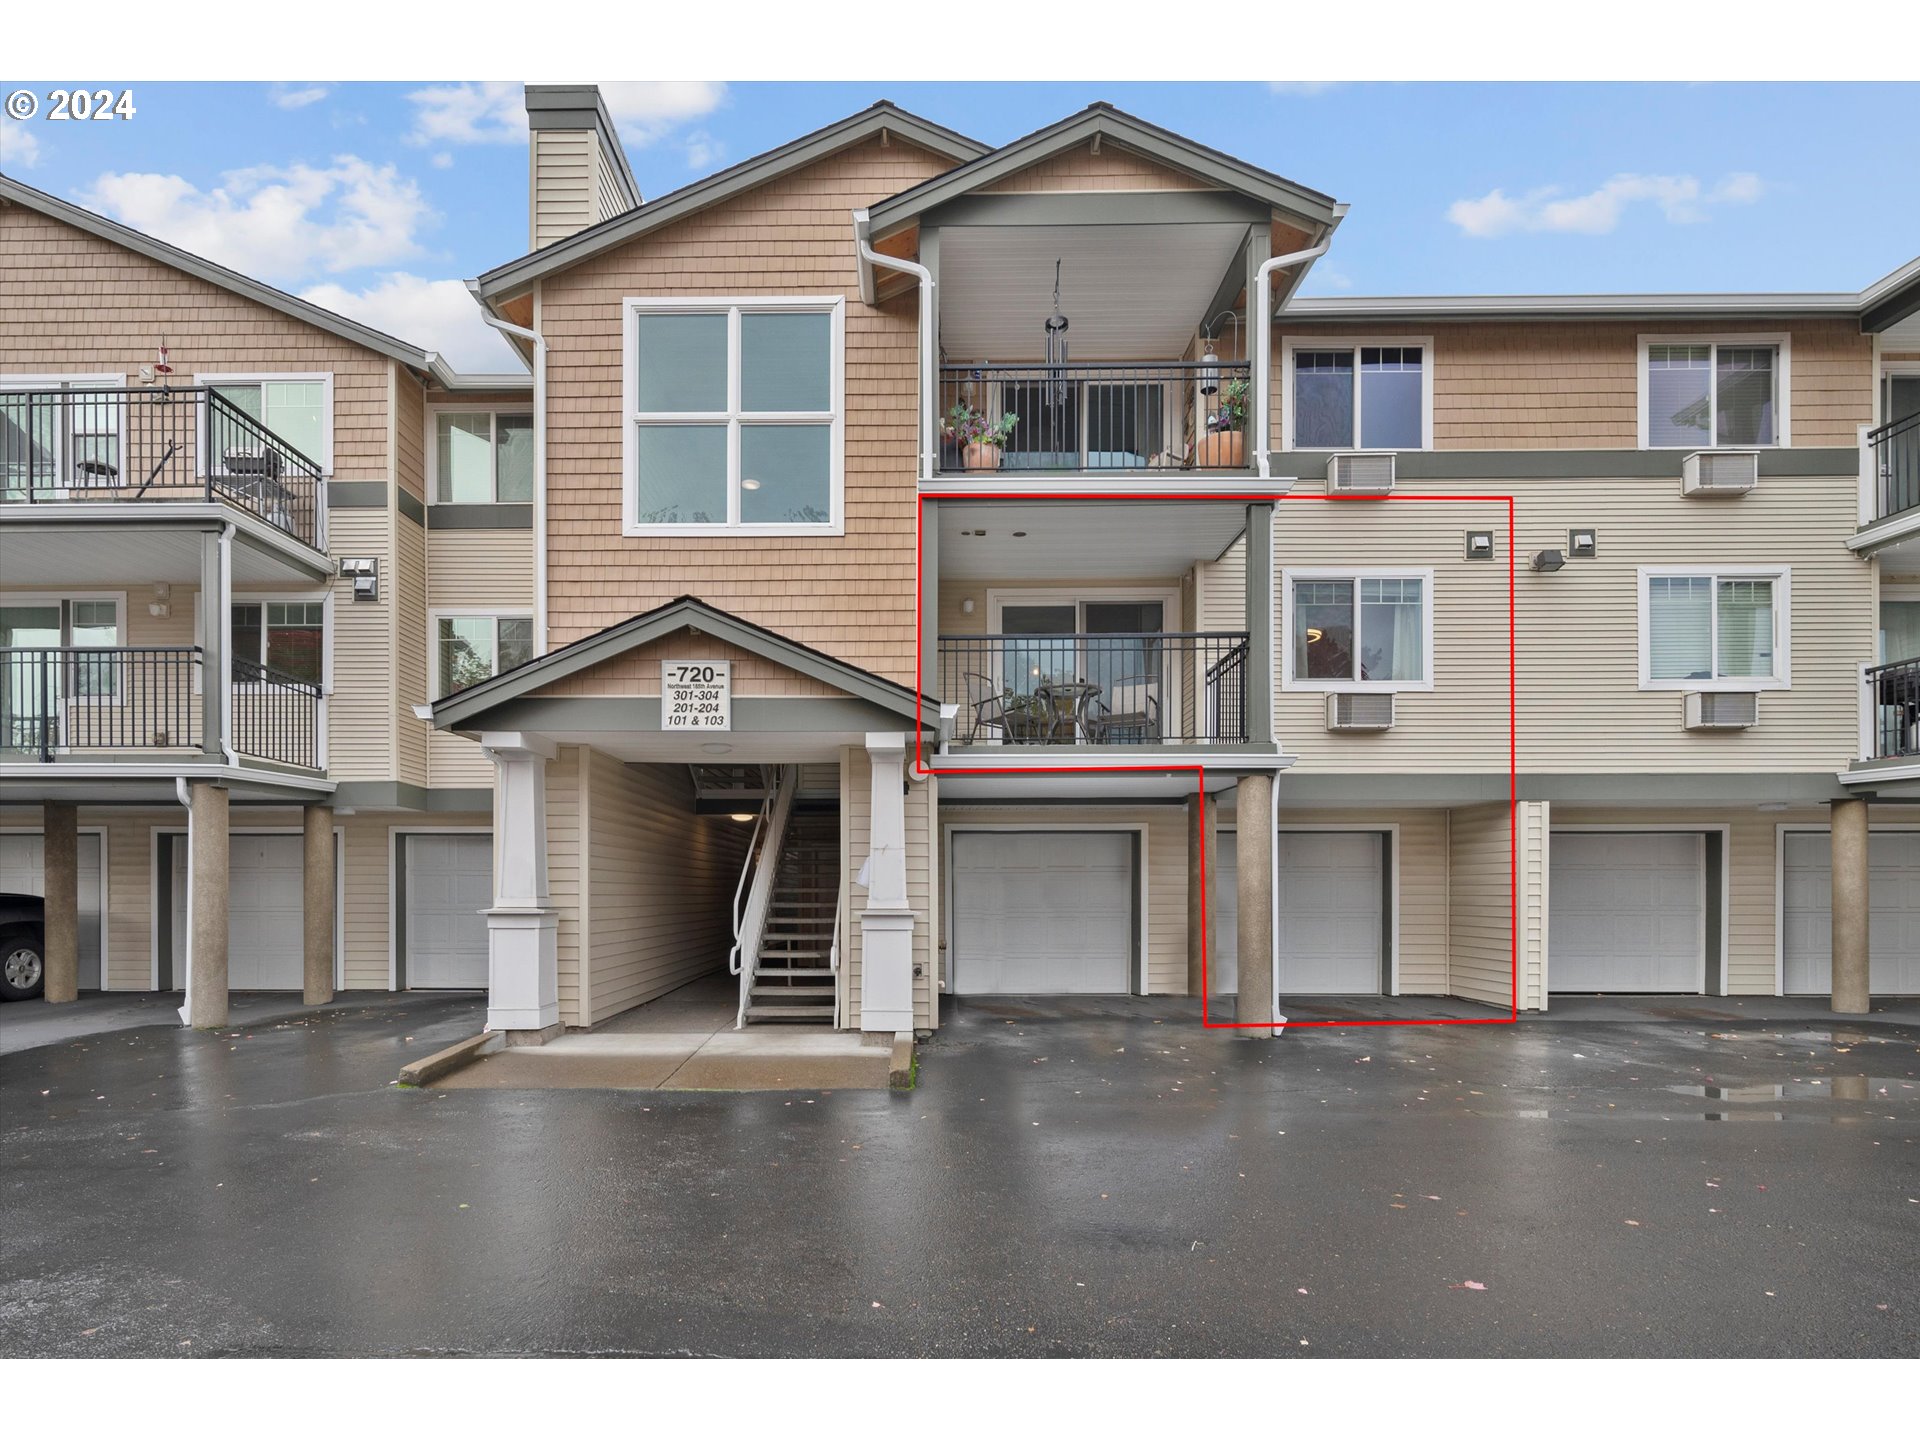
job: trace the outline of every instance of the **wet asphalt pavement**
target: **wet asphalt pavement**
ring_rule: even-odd
[[[208,1036],[150,1027],[0,1058],[0,1351],[12,1355],[704,1354],[759,1355],[1913,1355],[1920,1352],[1920,1032],[1897,1026],[1526,1022],[1519,1026],[1297,1031],[1270,1045],[1198,1029],[1181,1001],[1080,1006],[1065,1020],[1009,1006],[968,1008],[921,1053],[920,1088],[912,1094],[403,1091],[388,1086],[400,1065],[477,1029],[479,1000],[443,997]]]

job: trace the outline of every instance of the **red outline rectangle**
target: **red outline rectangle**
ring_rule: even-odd
[[[1069,495],[1026,492],[969,492],[962,498],[970,500],[1050,501],[1081,499],[1106,499],[1156,501],[1317,501],[1370,504],[1395,501],[1503,503],[1507,508],[1508,682],[1508,743],[1511,955],[1510,960],[1510,1010],[1508,1016],[1393,1019],[1287,1021],[1291,1028],[1433,1025],[1513,1024],[1517,1022],[1519,952],[1517,770],[1517,663],[1515,542],[1515,503],[1512,495],[1463,495],[1395,494],[1383,497],[1277,493],[1213,493],[1197,490],[1185,492],[1082,492]],[[924,764],[921,729],[914,728],[914,770],[920,775],[1156,773],[1192,771],[1204,801],[1205,764],[971,767],[964,770],[936,770]],[[916,506],[915,686],[923,675],[922,622],[925,505],[944,497],[921,493]],[[1271,1029],[1270,1022],[1222,1022],[1209,1019],[1205,980],[1210,927],[1207,922],[1206,849],[1203,837],[1200,857],[1203,989],[1202,1026],[1209,1029]]]

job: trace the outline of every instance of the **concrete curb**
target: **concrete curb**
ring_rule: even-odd
[[[403,1067],[399,1074],[399,1083],[416,1087],[425,1086],[503,1047],[503,1037],[493,1032],[481,1032]]]
[[[889,1088],[895,1090],[907,1090],[913,1088],[915,1076],[914,1041],[912,1032],[901,1032],[896,1035],[892,1044],[889,1068]]]

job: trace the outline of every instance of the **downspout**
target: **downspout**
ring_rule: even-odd
[[[919,355],[921,402],[921,440],[920,481],[931,481],[937,469],[938,439],[935,408],[938,374],[934,343],[936,282],[930,269],[919,263],[881,254],[871,246],[869,211],[863,208],[852,211],[856,249],[867,266],[877,266],[917,277],[919,284]],[[871,306],[876,301],[870,270],[862,269],[862,300]]]
[[[181,966],[180,982],[183,993],[183,1004],[176,1010],[183,1026],[192,1026],[192,998],[191,969],[193,948],[193,880],[192,869],[194,816],[186,776],[176,776],[176,796],[187,815],[188,868],[183,933],[186,938],[184,962]]]
[[[1258,399],[1261,422],[1255,440],[1254,456],[1257,474],[1262,480],[1270,476],[1271,416],[1270,356],[1272,315],[1268,302],[1271,274],[1278,269],[1318,258],[1330,248],[1331,236],[1312,247],[1268,259],[1257,268],[1251,305],[1252,333],[1251,338],[1254,393]]]
[[[537,655],[545,655],[548,649],[547,604],[547,407],[546,403],[547,343],[537,331],[517,325],[493,314],[479,294],[476,281],[468,284],[481,308],[481,318],[493,329],[529,342],[534,347],[533,390],[535,465],[533,509],[534,521],[534,637]]]

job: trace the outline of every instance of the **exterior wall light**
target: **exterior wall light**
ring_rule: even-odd
[[[377,559],[372,557],[341,558],[339,572],[341,577],[351,579],[354,600],[371,602],[378,600]]]
[[[1568,555],[1573,558],[1594,558],[1597,554],[1597,531],[1589,526],[1568,530]]]
[[[1530,560],[1530,569],[1537,573],[1553,573],[1565,567],[1566,556],[1558,549],[1547,549],[1535,553]]]

